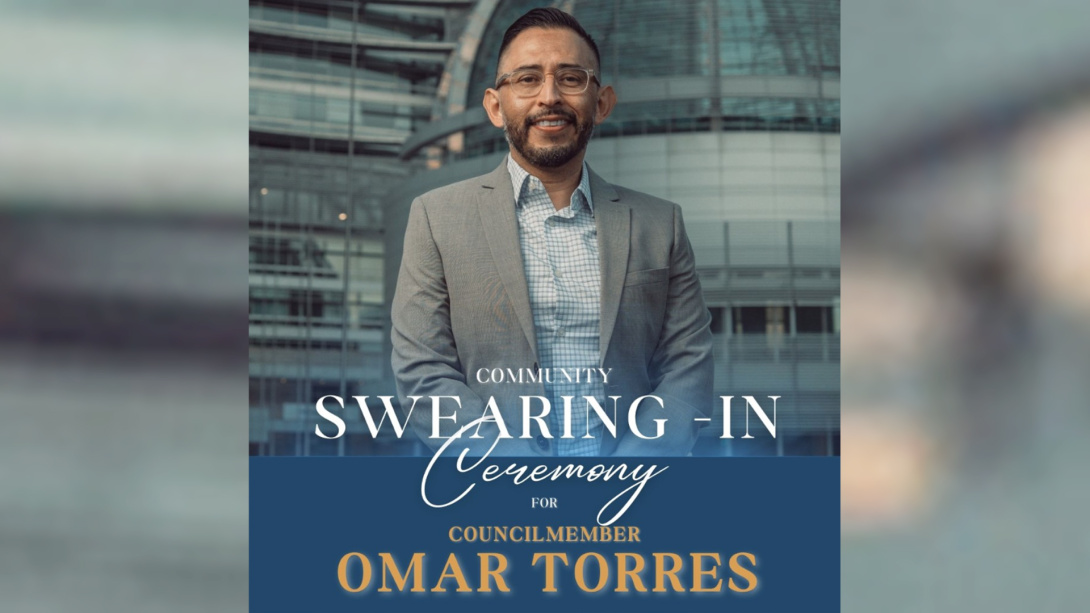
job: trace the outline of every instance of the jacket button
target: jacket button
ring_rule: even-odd
[[[543,451],[548,451],[548,442],[543,435],[540,434],[536,436],[535,441],[539,448]]]

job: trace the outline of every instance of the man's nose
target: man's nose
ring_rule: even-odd
[[[539,101],[545,105],[553,105],[560,101],[562,97],[557,85],[555,75],[551,74],[546,74],[543,78],[542,88],[538,95]]]

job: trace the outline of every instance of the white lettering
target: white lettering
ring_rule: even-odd
[[[327,436],[321,432],[319,425],[315,424],[315,434],[324,439],[336,439],[342,436],[346,429],[346,425],[342,419],[328,410],[322,405],[327,398],[334,398],[343,410],[344,406],[343,399],[334,395],[327,395],[318,399],[316,403],[316,409],[319,415],[337,426],[337,434],[333,436]]]
[[[653,395],[646,395],[636,399],[631,405],[629,411],[629,429],[638,437],[645,440],[650,440],[662,437],[664,433],[664,425],[667,419],[663,418],[657,418],[652,420],[656,425],[656,434],[652,437],[646,436],[640,431],[636,417],[640,402],[646,399],[651,398],[658,402],[660,408],[664,408],[664,404],[661,398]]]
[[[460,398],[456,396],[432,396],[432,431],[431,438],[439,439],[446,438],[440,435],[440,419],[446,419],[451,420],[457,423],[457,414],[445,415],[441,415],[440,410],[440,400],[444,398],[448,398],[452,399],[456,402],[459,410],[462,406]]]

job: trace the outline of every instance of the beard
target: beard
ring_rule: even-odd
[[[590,122],[579,122],[574,113],[558,109],[541,113],[533,117],[528,117],[522,122],[504,120],[504,133],[509,145],[531,164],[540,168],[557,168],[569,162],[585,149],[593,132],[594,125]],[[528,142],[530,128],[535,120],[548,115],[559,116],[572,123],[576,131],[576,138],[571,142],[542,147],[531,146]]]

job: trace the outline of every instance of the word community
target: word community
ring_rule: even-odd
[[[561,382],[576,383],[593,382],[599,380],[603,383],[608,383],[608,376],[613,369],[589,368],[558,368],[554,369],[546,368],[538,370],[519,368],[521,369],[501,368],[479,368],[476,373],[476,378],[479,383],[548,383]]]

